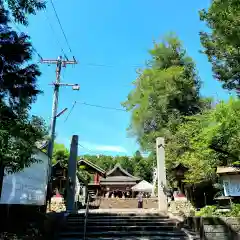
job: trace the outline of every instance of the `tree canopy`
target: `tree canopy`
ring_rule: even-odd
[[[129,94],[127,99],[123,104],[127,110],[131,111],[131,118],[129,130],[138,141],[142,149],[150,152],[147,164],[156,162],[155,143],[157,137],[162,136],[166,139],[166,159],[167,175],[169,182],[174,182],[174,177],[170,170],[180,162],[190,170],[187,172],[185,181],[191,184],[215,181],[216,175],[216,167],[219,165],[230,165],[235,162],[239,162],[239,151],[237,147],[239,140],[239,100],[233,98],[226,102],[221,102],[215,106],[211,106],[211,99],[201,97],[199,92],[201,84],[193,60],[189,57],[177,38],[171,36],[162,41],[160,44],[155,44],[154,49],[150,51],[152,59],[145,69],[141,70],[137,79],[134,83],[135,87]],[[140,166],[142,160],[139,160],[136,169]]]
[[[155,139],[159,136],[164,136],[168,140],[176,131],[177,126],[182,122],[185,116],[190,116],[199,113],[206,106],[207,101],[200,96],[199,91],[201,83],[196,71],[194,62],[187,54],[181,43],[177,37],[170,35],[165,38],[161,43],[155,44],[153,49],[150,52],[152,58],[146,68],[140,71],[138,78],[134,82],[135,88],[129,94],[127,100],[122,104],[126,109],[131,112],[131,121],[129,131],[138,141],[143,150],[153,150],[155,147]]]
[[[4,2],[6,3],[15,21],[25,25],[29,24],[28,23],[28,16],[31,15],[36,15],[37,11],[44,9],[46,6],[46,1],[38,0],[5,0]]]
[[[223,88],[237,92],[238,96],[240,93],[240,59],[239,55],[240,43],[240,33],[239,29],[240,23],[240,0],[212,0],[211,4],[209,9],[200,11],[200,19],[205,22],[211,32],[201,32],[200,35],[202,44],[204,48],[204,52],[208,57],[208,58],[211,63],[215,78],[222,83]]]
[[[214,181],[216,177],[216,167],[222,165],[224,166],[231,165],[239,161],[239,157],[240,125],[239,114],[240,100],[232,98],[227,102],[221,102],[213,109],[208,110],[200,114],[191,117],[187,117],[185,122],[180,125],[172,141],[168,144],[166,149],[167,155],[167,168],[169,169],[181,162],[190,169],[186,176],[186,181],[193,184],[208,181]]]
[[[87,155],[79,156],[78,159],[82,158],[91,162],[95,164],[104,170],[107,171],[111,170],[115,165],[117,163],[121,164],[121,166],[131,174],[151,182],[152,180],[152,169],[153,165],[152,160],[147,159],[149,158],[144,158],[138,150],[134,155],[133,157],[125,156],[116,156],[116,157],[104,155]],[[53,159],[53,163],[55,163],[59,161],[65,166],[67,166],[69,157],[69,150],[62,144],[56,143],[54,144]],[[78,173],[86,180],[88,180],[89,176],[85,171],[79,168]]]
[[[8,12],[4,10],[3,5],[0,11],[0,20],[1,28],[0,35],[1,43],[0,48],[1,66],[2,70],[0,78],[0,141],[1,145],[0,154],[1,163],[11,171],[19,170],[33,162],[32,155],[36,142],[42,139],[46,133],[46,128],[43,120],[35,116],[30,116],[28,112],[32,104],[36,99],[37,95],[41,92],[37,86],[37,77],[41,76],[37,65],[28,62],[32,59],[32,47],[28,36],[23,33],[19,34],[12,30],[8,25]]]

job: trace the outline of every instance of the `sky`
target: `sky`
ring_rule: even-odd
[[[139,148],[135,140],[129,137],[126,130],[130,122],[130,113],[122,111],[110,110],[87,106],[77,103],[68,117],[68,115],[75,101],[82,102],[116,108],[121,108],[121,104],[133,87],[131,83],[136,79],[136,69],[142,66],[149,57],[148,50],[152,48],[154,40],[159,42],[166,33],[174,32],[184,44],[188,54],[195,60],[203,85],[201,92],[203,96],[211,96],[217,99],[227,99],[228,95],[221,87],[219,83],[212,78],[211,66],[208,62],[206,56],[200,53],[201,46],[199,36],[200,30],[207,30],[205,25],[199,19],[198,11],[209,6],[210,0],[193,1],[165,0],[82,0],[61,1],[53,0],[58,15],[72,51],[70,51],[59,26],[53,9],[49,1],[46,11],[41,12],[34,16],[30,17],[30,22],[27,28],[21,26],[20,28],[28,33],[34,46],[44,59],[56,59],[61,53],[61,47],[65,51],[69,59],[74,55],[78,62],[77,66],[68,66],[62,70],[61,82],[68,83],[78,83],[81,91],[74,91],[69,87],[61,87],[60,94],[58,112],[65,108],[69,109],[57,119],[57,142],[62,143],[69,147],[72,135],[79,135],[79,154],[131,155]],[[32,108],[31,113],[43,117],[49,125],[51,117],[53,90],[51,84],[55,79],[55,65],[40,64],[42,75],[38,81],[40,89],[44,91]],[[36,55],[34,61],[39,61]]]

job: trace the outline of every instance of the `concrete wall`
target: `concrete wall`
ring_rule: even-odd
[[[130,208],[128,209],[137,208],[138,206],[138,202],[136,198],[116,199],[118,198],[102,198],[100,204],[100,208],[102,209],[117,208],[115,209]],[[143,201],[143,208],[147,209],[151,209],[153,208],[157,209],[158,207],[158,203],[157,198],[144,198]]]
[[[228,218],[218,217],[220,218],[214,217],[187,217],[185,221],[185,226],[195,231],[200,233],[201,240],[239,240],[240,238],[240,218]]]

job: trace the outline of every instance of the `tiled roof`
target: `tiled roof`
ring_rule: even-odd
[[[106,182],[120,182],[118,181],[123,182],[135,182],[141,179],[135,177],[119,176],[110,176],[104,179],[101,179],[101,183]]]

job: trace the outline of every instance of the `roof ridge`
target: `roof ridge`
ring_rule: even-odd
[[[114,168],[107,172],[106,176],[108,176],[114,172],[118,167],[120,170],[121,171],[126,175],[132,178],[137,178],[135,177],[128,172],[127,170],[123,169],[123,168],[120,163],[116,163],[114,167]]]

